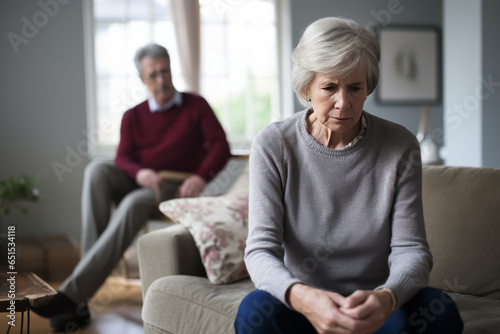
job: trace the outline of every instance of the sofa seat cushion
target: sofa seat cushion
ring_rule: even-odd
[[[248,293],[255,289],[253,283],[248,279],[225,285],[216,285],[209,282],[207,278],[177,275],[164,277],[156,280],[148,289],[144,302],[142,316],[146,327],[160,329],[152,332],[164,332],[180,334],[185,333],[192,333],[217,334],[234,332],[234,322],[240,302]]]
[[[492,298],[475,296],[456,293],[449,293],[456,303],[464,323],[464,329],[463,334],[477,334],[475,333],[488,334],[499,333],[500,325],[500,300]]]

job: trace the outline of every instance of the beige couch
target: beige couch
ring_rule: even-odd
[[[428,239],[434,258],[434,266],[431,273],[430,285],[448,291],[457,304],[465,324],[464,333],[500,333],[500,169],[447,167],[426,167],[423,172],[423,190],[424,210]],[[178,224],[167,228],[141,236],[138,243],[139,261],[144,301],[142,314],[145,333],[208,334],[234,333],[233,324],[239,303],[244,296],[255,287],[249,279],[226,285],[213,285],[206,279],[198,251],[188,230]],[[232,190],[247,186],[248,176],[244,173]],[[434,307],[438,310],[440,301],[436,301]]]

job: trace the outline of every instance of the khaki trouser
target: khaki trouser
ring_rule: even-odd
[[[103,283],[120,260],[123,254],[147,220],[153,218],[158,212],[154,189],[141,188],[120,169],[108,161],[93,161],[85,169],[82,197],[82,234],[81,238],[82,252],[82,258],[70,276],[64,281],[59,290],[64,293],[77,305],[83,302],[87,302]],[[177,190],[182,181],[163,183],[163,195],[170,193],[170,198],[174,198]],[[113,205],[117,206],[113,212]]]

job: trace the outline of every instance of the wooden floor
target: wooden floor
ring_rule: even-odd
[[[143,333],[143,329],[141,317],[142,300],[140,284],[139,280],[124,279],[120,277],[110,277],[91,300],[89,306],[92,316],[92,321],[89,326],[76,332],[80,334],[138,334]],[[30,334],[46,334],[53,333],[49,323],[49,320],[38,316],[34,312],[30,312]],[[7,332],[7,322],[4,317],[0,323],[0,334]],[[12,327],[9,334],[15,334],[20,333],[20,326],[19,321],[16,321],[16,327]],[[60,285],[57,283],[50,282],[51,286],[56,289]],[[26,314],[24,322],[25,327],[23,333],[26,333]],[[20,320],[20,315],[18,312],[16,320]]]

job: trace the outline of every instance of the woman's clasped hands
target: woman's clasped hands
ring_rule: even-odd
[[[314,288],[308,286],[304,284],[298,283],[289,287],[287,299],[291,307],[305,316],[319,333],[323,334],[352,333],[361,334],[374,332],[380,328],[391,314],[392,306],[392,300],[389,292],[382,290],[373,291],[369,290],[358,290],[349,296],[345,297],[337,293]]]

